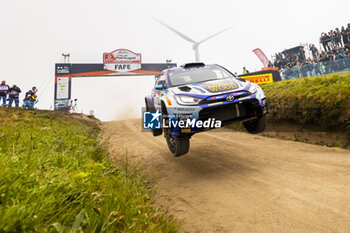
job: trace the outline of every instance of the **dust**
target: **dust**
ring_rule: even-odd
[[[134,107],[130,106],[123,106],[125,107],[118,108],[118,110],[115,114],[114,120],[122,120],[133,119],[140,118],[141,114],[141,107],[139,108]]]

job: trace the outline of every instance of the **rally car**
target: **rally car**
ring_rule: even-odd
[[[234,75],[226,69],[216,64],[208,65],[201,63],[189,63],[182,66],[165,70],[161,74],[156,80],[155,85],[150,95],[145,97],[146,111],[154,113],[153,121],[157,116],[161,116],[161,124],[151,129],[154,136],[158,136],[164,133],[170,152],[177,157],[187,153],[190,145],[189,141],[192,135],[196,133],[220,127],[237,122],[242,122],[248,132],[253,134],[263,132],[266,126],[266,115],[268,111],[265,95],[263,91],[258,85],[249,82]]]

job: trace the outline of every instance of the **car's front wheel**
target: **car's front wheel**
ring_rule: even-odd
[[[243,123],[244,126],[249,133],[254,134],[260,133],[264,131],[266,127],[266,116],[265,116],[252,120],[244,122]]]
[[[188,135],[172,135],[170,129],[165,130],[165,135],[168,146],[170,151],[173,155],[177,157],[185,154],[189,151],[190,143],[190,139]]]

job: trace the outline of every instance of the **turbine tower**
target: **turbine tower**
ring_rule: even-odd
[[[177,34],[184,39],[192,43],[192,48],[195,52],[195,61],[198,62],[200,61],[199,52],[199,45],[204,42],[226,31],[231,28],[232,28],[232,26],[216,33],[209,36],[202,40],[197,42],[192,39],[184,34],[171,27],[158,19],[154,17],[151,17],[169,29]]]

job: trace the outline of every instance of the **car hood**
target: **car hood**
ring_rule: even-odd
[[[240,91],[245,89],[249,86],[249,82],[241,81],[240,81],[235,78],[226,78],[228,79],[224,79],[207,81],[199,83],[193,83],[174,87],[170,88],[171,90],[174,94],[195,95],[204,96],[202,97],[213,95],[218,95],[230,92]]]

